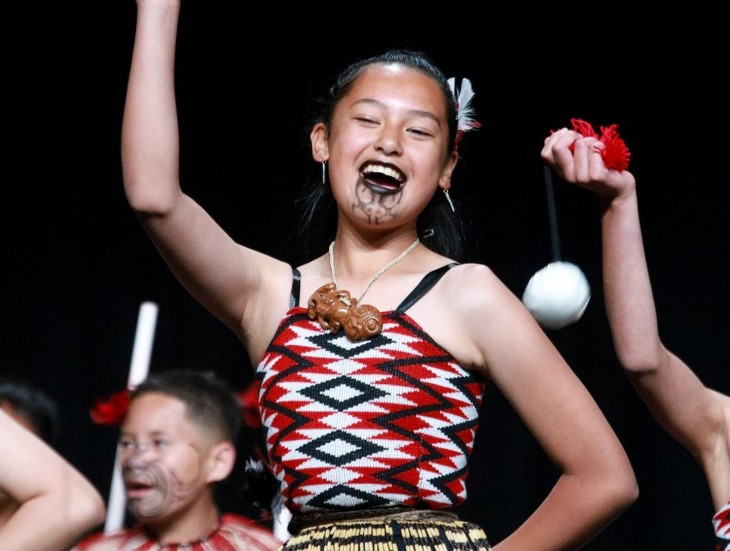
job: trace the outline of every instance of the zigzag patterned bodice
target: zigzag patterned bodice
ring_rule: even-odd
[[[323,330],[317,322],[309,319],[305,308],[295,306],[288,311],[257,370],[260,385],[259,406],[266,435],[267,451],[288,507],[293,512],[331,511],[397,505],[433,508],[453,507],[465,501],[468,460],[472,452],[485,380],[459,366],[450,354],[432,340],[410,317],[399,309],[382,313],[384,325],[381,335],[369,340],[355,342],[342,335]]]

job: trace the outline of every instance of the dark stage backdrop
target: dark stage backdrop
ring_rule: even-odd
[[[451,194],[471,218],[470,259],[488,264],[520,297],[530,276],[553,259],[540,151],[545,135],[577,116],[598,126],[617,123],[633,154],[631,167],[638,180],[647,251],[664,339],[710,386],[729,392],[726,352],[730,340],[727,281],[728,90],[725,76],[728,56],[727,7],[707,2],[555,2],[537,6],[526,2],[456,3],[389,2],[385,4],[298,3],[202,2],[184,0],[178,54],[178,79],[183,185],[236,240],[291,262],[298,261],[290,236],[294,229],[294,196],[308,178],[318,177],[319,166],[309,156],[304,141],[308,98],[334,70],[355,56],[403,45],[428,51],[448,74],[472,79],[481,129],[467,137]],[[63,431],[59,449],[107,495],[115,451],[116,430],[91,424],[88,411],[95,398],[122,389],[127,381],[139,304],[154,300],[160,307],[150,370],[178,367],[214,369],[240,390],[252,379],[252,367],[238,339],[189,297],[168,271],[127,206],[122,190],[119,151],[120,126],[134,27],[133,0],[49,2],[26,0],[5,5],[0,23],[3,107],[1,323],[0,370],[43,386],[62,405]],[[606,413],[633,461],[642,491],[638,502],[586,547],[591,550],[711,549],[711,501],[700,467],[650,417],[617,367],[605,318],[601,288],[598,201],[591,193],[554,181],[562,259],[579,264],[592,285],[592,300],[579,323],[548,334]],[[554,468],[497,390],[489,388],[472,465],[469,500],[462,515],[483,525],[495,543],[511,532],[544,497],[554,481]]]

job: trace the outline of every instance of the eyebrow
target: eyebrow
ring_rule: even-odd
[[[435,115],[428,111],[417,109],[411,109],[406,112],[411,116],[420,117],[424,117],[433,120],[437,125],[441,126],[440,120]],[[364,98],[356,100],[351,104],[350,108],[351,108],[359,104],[366,104],[371,105],[375,107],[382,108],[386,108],[386,106],[383,102],[370,98]]]
[[[156,429],[156,430],[145,432],[145,436],[156,437],[168,435],[168,431],[165,429]],[[120,431],[120,437],[124,436],[137,439],[139,435],[135,433],[127,431]]]

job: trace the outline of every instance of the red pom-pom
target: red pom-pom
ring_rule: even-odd
[[[608,127],[601,127],[601,136],[600,140],[605,144],[602,154],[606,168],[622,171],[628,169],[631,154],[617,130],[619,125],[614,124]]]
[[[579,119],[572,118],[570,122],[574,131],[579,133],[586,137],[591,137],[596,138],[604,144],[604,148],[600,152],[607,168],[622,171],[628,169],[631,154],[618,132],[618,125],[614,124],[607,127],[603,126],[600,127],[601,133],[600,137],[596,132],[591,124]],[[571,153],[574,149],[572,144],[570,147]]]
[[[598,138],[598,136],[591,124],[581,119],[571,118],[570,120],[572,127],[574,131],[579,133],[585,137],[589,137]]]
[[[95,405],[90,411],[90,416],[92,421],[97,424],[104,425],[120,425],[128,410],[130,399],[130,391],[126,389],[111,395],[107,402],[97,397]]]

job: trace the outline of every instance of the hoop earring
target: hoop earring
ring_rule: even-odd
[[[325,185],[326,185],[327,181],[326,177],[326,173],[327,161],[323,161],[321,162],[322,170],[322,184]]]
[[[453,213],[454,211],[455,213],[455,208],[453,203],[451,199],[449,194],[448,189],[444,188],[443,191],[443,192],[450,207]]]

